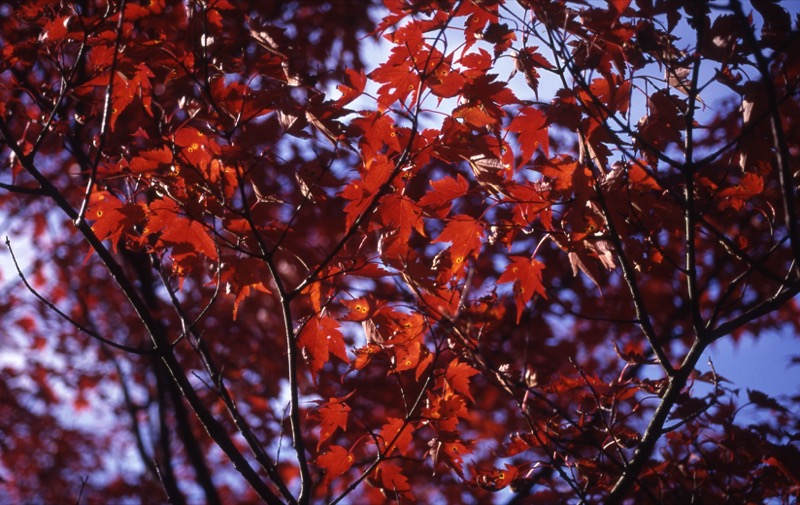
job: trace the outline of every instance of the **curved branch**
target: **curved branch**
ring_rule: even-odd
[[[5,243],[11,255],[13,263],[19,277],[28,291],[32,293],[35,298],[45,305],[52,311],[60,317],[72,325],[79,331],[102,343],[119,350],[138,355],[155,355],[157,350],[151,349],[144,349],[140,347],[135,348],[118,343],[101,336],[93,330],[76,321],[61,310],[37,291],[28,281],[26,277],[20,268],[15,254],[11,245],[9,237],[6,237]]]
[[[86,221],[78,219],[79,215],[58,189],[36,168],[32,156],[26,155],[10,133],[4,121],[0,117],[0,133],[13,152],[17,155],[24,168],[39,184],[43,191],[65,215],[72,219],[78,232],[82,235],[96,253],[133,308],[154,344],[154,350],[163,361],[173,379],[208,433],[221,449],[231,460],[236,468],[261,499],[271,505],[282,505],[282,501],[269,487],[253,468],[236,446],[224,427],[205,406],[188,379],[179,362],[170,347],[169,342],[159,322],[152,314],[121,266],[97,236]]]
[[[86,184],[85,195],[76,219],[75,217],[76,222],[83,222],[97,177],[97,171],[102,153],[105,146],[107,130],[112,112],[113,106],[113,89],[116,70],[122,40],[123,24],[126,0],[120,0],[116,30],[116,36],[111,63],[109,69],[109,82],[106,88],[102,118],[98,135],[99,140],[96,149],[96,154],[92,164],[88,180]]]
[[[606,499],[604,505],[617,505],[623,503],[630,489],[637,480],[639,475],[649,460],[655,448],[656,444],[663,434],[664,425],[672,408],[677,402],[690,375],[709,343],[696,340],[689,351],[676,373],[669,378],[669,383],[659,404],[651,419],[633,456]]]
[[[795,191],[791,166],[791,157],[784,130],[783,130],[778,98],[774,84],[770,77],[769,63],[762,50],[754,34],[754,27],[746,17],[740,0],[731,0],[730,6],[740,24],[744,38],[750,46],[765,85],[775,150],[777,169],[781,188],[786,224],[789,231],[791,248],[795,261],[795,270],[800,261],[800,224],[798,220]]]

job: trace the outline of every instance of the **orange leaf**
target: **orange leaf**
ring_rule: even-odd
[[[322,444],[334,434],[337,429],[341,429],[342,431],[346,431],[348,418],[351,408],[344,403],[343,399],[332,398],[325,404],[317,410],[316,414],[320,421],[320,429],[317,452]]]
[[[349,85],[341,84],[336,87],[343,94],[335,103],[333,107],[338,109],[358,98],[364,91],[366,84],[366,76],[363,70],[357,71],[353,69],[346,69],[346,75]]]
[[[385,461],[376,470],[379,480],[379,487],[389,491],[389,495],[393,496],[397,493],[407,493],[412,490],[407,477],[402,472],[402,468],[398,465],[392,462]]]
[[[342,300],[341,303],[350,310],[346,320],[355,321],[363,321],[369,318],[373,311],[370,301],[365,298],[360,298],[352,300]]]
[[[517,323],[519,323],[524,308],[528,301],[533,297],[534,293],[540,294],[543,298],[547,298],[546,292],[542,284],[542,272],[544,265],[537,260],[521,256],[511,256],[509,265],[497,281],[498,284],[513,282],[515,287],[513,289],[515,298],[517,313]]]
[[[442,217],[446,216],[450,209],[454,200],[465,195],[469,188],[468,182],[458,173],[456,178],[448,177],[443,178],[437,181],[430,181],[431,188],[418,202],[419,206],[433,213],[438,217]]]
[[[467,258],[475,253],[481,246],[484,230],[481,222],[467,215],[457,215],[450,220],[437,238],[433,241],[434,243],[447,242],[451,242],[450,252],[453,264],[452,269],[453,273],[465,264]]]
[[[229,268],[223,270],[221,279],[225,286],[226,293],[235,295],[233,314],[234,321],[237,318],[238,308],[241,302],[250,294],[252,290],[256,290],[268,294],[272,292],[268,289],[269,279],[265,265],[262,260],[254,257],[245,257],[243,258],[232,258]]]
[[[348,361],[346,349],[343,335],[339,329],[339,323],[330,317],[313,316],[303,327],[298,337],[298,343],[302,349],[310,371],[315,380],[318,373],[329,360],[332,354],[344,361]]]
[[[388,422],[381,427],[379,440],[383,441],[381,449],[384,452],[384,456],[389,456],[395,448],[404,456],[408,454],[412,440],[413,428],[401,419],[392,417],[387,417]]]
[[[86,218],[94,221],[92,229],[96,236],[101,240],[109,239],[112,243],[112,247],[115,252],[122,234],[145,219],[145,211],[140,205],[132,203],[123,203],[116,197],[106,191],[94,191],[91,196]]]
[[[315,461],[316,465],[325,470],[324,482],[328,483],[347,472],[352,466],[354,459],[352,454],[342,447],[338,446],[331,446],[328,451],[318,456]]]
[[[511,122],[508,127],[509,131],[518,133],[518,137],[521,151],[521,159],[520,164],[524,165],[531,159],[537,147],[541,149],[545,156],[549,156],[549,137],[547,127],[547,118],[544,113],[531,107],[525,107],[521,111]]]
[[[469,387],[470,383],[469,378],[479,373],[478,371],[466,363],[456,361],[452,361],[449,365],[445,374],[445,379],[454,392],[464,395],[472,401],[475,401],[470,392]]]

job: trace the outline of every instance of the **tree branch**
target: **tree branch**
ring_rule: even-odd
[[[797,213],[795,190],[791,168],[791,156],[782,124],[778,98],[775,85],[770,76],[769,64],[754,33],[754,27],[744,14],[742,5],[740,0],[730,0],[730,6],[741,27],[742,33],[750,47],[766,89],[777,166],[783,202],[786,225],[789,231],[791,247],[795,262],[795,269],[800,268],[800,224]]]
[[[169,344],[169,341],[163,333],[158,322],[153,316],[120,265],[109,251],[97,237],[85,220],[78,220],[78,214],[62,194],[36,167],[31,156],[25,155],[19,145],[14,141],[4,121],[0,117],[0,132],[8,145],[17,156],[25,169],[38,182],[48,198],[52,199],[59,209],[71,219],[79,232],[98,256],[115,282],[131,304],[154,344],[154,349],[164,362],[172,377],[207,431],[221,449],[231,460],[236,468],[261,499],[271,505],[283,505],[281,501],[254,470],[235,445],[224,428],[204,405],[183,371]]]

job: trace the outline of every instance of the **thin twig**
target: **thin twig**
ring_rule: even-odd
[[[98,135],[98,143],[96,150],[95,158],[90,169],[89,177],[86,186],[85,195],[76,218],[76,224],[84,221],[84,219],[94,187],[96,181],[99,164],[105,144],[107,135],[107,130],[112,112],[113,106],[113,88],[119,54],[122,38],[125,7],[126,0],[120,0],[116,30],[116,37],[112,56],[112,60],[109,69],[109,82],[106,88],[104,103],[103,114]]]
[[[730,7],[741,26],[743,35],[754,56],[765,87],[771,124],[777,168],[783,202],[786,224],[789,231],[791,248],[795,261],[800,262],[800,224],[798,220],[796,205],[796,198],[791,165],[791,157],[785,133],[782,124],[781,111],[778,105],[779,101],[769,67],[769,62],[763,52],[754,32],[755,28],[744,13],[742,5],[740,0],[730,0]]]
[[[236,468],[260,498],[270,505],[283,505],[282,501],[253,468],[236,446],[224,427],[204,404],[188,379],[177,358],[171,351],[168,340],[160,323],[153,315],[122,267],[85,220],[77,220],[78,213],[59,190],[35,166],[32,158],[24,155],[22,148],[14,139],[2,118],[0,118],[0,133],[9,147],[18,157],[24,168],[40,185],[44,192],[66,216],[70,218],[79,232],[98,256],[121,291],[127,298],[153,342],[154,349],[160,356],[182,393],[210,436],[224,453],[229,457]]]
[[[81,484],[79,490],[78,497],[76,498],[75,505],[80,505],[80,504],[84,491],[89,479],[89,477],[80,477],[80,480]]]
[[[119,350],[138,355],[156,355],[155,349],[144,349],[140,347],[136,348],[115,342],[104,337],[82,324],[78,322],[62,311],[56,306],[37,291],[28,281],[23,272],[22,272],[8,236],[7,235],[5,242],[10,254],[17,273],[24,285],[34,296],[38,300],[54,313],[72,325],[79,331],[103,343]]]

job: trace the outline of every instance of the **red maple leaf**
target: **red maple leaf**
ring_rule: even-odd
[[[466,215],[456,215],[450,220],[437,238],[433,241],[434,243],[449,242],[452,244],[450,248],[450,253],[453,263],[451,272],[455,272],[463,266],[468,258],[480,249],[484,232],[483,224],[478,220]]]
[[[141,151],[133,158],[129,162],[130,171],[136,174],[150,172],[169,165],[173,162],[173,158],[172,151],[166,146],[162,146],[161,148]]]
[[[333,105],[334,108],[341,108],[348,104],[363,94],[367,80],[366,76],[363,70],[357,71],[353,69],[346,69],[345,73],[346,75],[348,84],[341,84],[336,87],[342,95]]]
[[[517,114],[508,126],[508,131],[517,132],[521,153],[520,165],[525,165],[532,157],[537,147],[540,148],[545,155],[549,157],[549,138],[547,126],[547,118],[544,113],[531,107],[525,107]]]
[[[352,119],[352,125],[358,128],[363,134],[361,146],[366,158],[370,158],[382,150],[384,146],[388,146],[391,151],[398,152],[402,149],[394,127],[394,122],[389,115],[378,112],[366,112],[361,112],[362,117]]]
[[[395,448],[403,455],[408,455],[411,443],[413,439],[413,429],[410,424],[401,419],[392,417],[387,417],[387,423],[383,425],[380,431],[379,439],[382,444],[381,448],[385,456],[389,456]]]
[[[363,321],[371,317],[374,310],[373,304],[367,298],[358,298],[353,300],[341,300],[342,305],[349,309],[347,320],[354,321]]]
[[[458,361],[452,361],[448,366],[445,376],[447,383],[454,392],[465,396],[474,402],[474,399],[471,394],[469,389],[470,383],[470,378],[479,372],[466,363]]]
[[[268,287],[270,281],[266,266],[264,262],[258,258],[252,257],[245,257],[241,258],[227,258],[224,263],[230,265],[228,268],[223,268],[220,279],[225,285],[225,292],[235,296],[233,312],[233,318],[236,320],[240,303],[254,290],[267,294],[271,293]]]
[[[97,237],[101,240],[109,239],[115,252],[123,233],[144,220],[145,212],[142,206],[134,203],[123,203],[116,197],[106,191],[96,191],[91,194],[90,204],[87,210],[86,218],[94,221],[92,229]]]
[[[391,194],[384,198],[381,203],[378,213],[380,220],[384,226],[384,232],[391,231],[397,233],[397,244],[407,246],[411,233],[412,229],[416,230],[420,235],[425,236],[425,232],[422,219],[422,209],[410,199],[402,195]]]
[[[302,349],[310,371],[315,380],[318,373],[329,360],[332,354],[347,363],[348,359],[343,335],[339,328],[339,323],[331,317],[321,316],[313,316],[303,327],[298,336],[298,344]]]
[[[384,461],[376,470],[379,486],[386,490],[393,495],[398,493],[402,494],[406,494],[411,491],[411,487],[407,477],[404,475],[402,467],[395,463],[388,461]]]
[[[465,178],[458,173],[455,178],[449,177],[445,177],[437,181],[430,181],[431,188],[418,202],[419,206],[424,208],[438,217],[445,217],[448,213],[453,203],[456,199],[465,195],[469,189],[469,185]]]
[[[498,284],[513,282],[514,286],[513,289],[517,312],[517,323],[519,323],[525,306],[535,293],[539,293],[542,297],[547,298],[546,292],[542,283],[542,271],[545,265],[538,261],[522,256],[510,256],[510,262],[501,276],[497,280]]]
[[[333,480],[347,472],[353,466],[354,458],[352,454],[342,447],[338,446],[330,446],[326,452],[318,456],[315,461],[316,465],[325,470],[325,474],[324,481],[329,484]]]
[[[188,218],[182,215],[176,203],[171,200],[158,199],[152,202],[149,207],[148,220],[143,235],[148,235],[160,232],[159,242],[172,248],[172,257],[177,260],[197,257],[199,252],[211,260],[217,260],[217,251],[215,243],[209,234],[203,223]]]
[[[365,175],[363,179],[358,179],[353,181],[344,188],[341,193],[342,198],[349,200],[344,210],[347,216],[346,221],[346,225],[348,230],[358,218],[370,205],[382,186],[388,181],[394,169],[394,164],[383,155],[378,155],[376,158],[369,160],[364,168]]]
[[[351,409],[344,401],[352,395],[352,393],[343,398],[331,398],[316,411],[316,416],[320,421],[320,432],[318,438],[317,450],[318,452],[323,443],[327,440],[339,429],[346,432],[349,414]]]
[[[735,210],[741,210],[748,200],[761,193],[764,188],[764,182],[762,177],[753,173],[745,173],[738,185],[725,188],[718,193],[719,198],[724,199],[723,208],[729,206]]]

